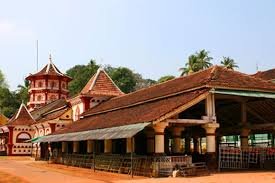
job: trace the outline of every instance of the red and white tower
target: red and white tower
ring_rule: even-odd
[[[29,95],[29,101],[27,104],[29,110],[31,111],[55,100],[60,99],[66,99],[69,93],[68,86],[68,84],[72,79],[68,76],[62,73],[53,63],[50,54],[49,58],[49,62],[45,67],[44,65],[43,69],[38,72],[34,74],[30,74],[26,79],[30,82]]]

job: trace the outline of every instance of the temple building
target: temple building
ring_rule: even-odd
[[[34,123],[35,121],[24,104],[21,104],[20,108],[19,109],[8,122],[8,123],[0,127],[0,128],[2,132],[0,135],[1,141],[5,147],[4,152],[3,150],[1,154],[14,155],[31,155],[32,143],[30,142],[25,142],[32,139],[33,138],[34,130],[30,125]]]
[[[68,84],[72,79],[64,74],[53,64],[51,56],[49,58],[49,63],[45,66],[38,72],[34,74],[30,74],[26,79],[30,82],[29,95],[29,101],[27,105],[30,111],[41,107],[53,101],[60,99],[66,99],[68,96],[69,92],[68,88]]]
[[[99,68],[94,76],[91,77],[91,78],[85,86],[78,95],[70,99],[69,100],[72,106],[73,114],[73,119],[74,121],[79,120],[80,117],[82,113],[91,108],[111,98],[123,95],[124,94],[117,86],[112,80],[106,72],[101,68]]]
[[[211,68],[178,78],[131,93],[117,96],[105,101],[93,107],[89,106],[80,116],[77,121],[57,131],[38,140],[42,144],[48,144],[59,153],[56,157],[57,162],[78,166],[80,154],[84,157],[92,153],[91,159],[98,157],[96,164],[83,162],[83,166],[92,166],[96,169],[122,172],[121,168],[129,173],[143,175],[154,174],[169,170],[176,164],[184,166],[190,162],[205,161],[209,168],[217,168],[217,157],[224,154],[218,154],[221,143],[221,137],[235,135],[240,135],[240,148],[244,149],[251,146],[249,136],[253,134],[266,133],[271,134],[273,141],[268,147],[274,147],[275,103],[275,85],[271,82],[252,76],[218,66],[213,66]],[[218,165],[247,165],[250,160],[241,163],[223,162]],[[126,162],[123,168],[119,165],[121,161]],[[206,148],[204,153],[202,145],[205,141]],[[236,154],[236,157],[224,159],[231,160],[241,156]],[[169,167],[160,167],[169,162]],[[239,149],[232,152],[241,152]],[[74,160],[75,154],[78,159]],[[152,169],[155,165],[159,166]],[[131,153],[131,162],[129,157]]]

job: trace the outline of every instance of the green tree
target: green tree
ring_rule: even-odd
[[[158,79],[157,83],[161,83],[175,78],[175,76],[169,75],[165,76],[162,76],[162,77]]]
[[[19,107],[21,102],[18,99],[15,92],[10,92],[10,90],[8,88],[0,87],[0,108],[2,113],[6,116],[10,118],[16,111]]]
[[[66,71],[66,74],[74,79],[69,83],[69,91],[71,96],[78,94],[83,88],[87,83],[90,78],[94,75],[99,67],[99,65],[97,65],[95,60],[92,59],[87,65],[77,65],[73,67]]]
[[[236,62],[234,61],[235,60],[229,57],[223,57],[223,59],[222,59],[221,63],[225,68],[233,70],[236,68],[238,68],[238,66]]]
[[[198,65],[198,69],[201,70],[208,68],[212,66],[211,60],[213,60],[213,58],[209,56],[209,54],[210,52],[205,50],[204,48],[202,51],[201,49],[198,53],[197,51],[196,54]]]
[[[118,87],[125,93],[129,93],[133,91],[135,91],[135,89],[137,81],[135,75],[131,69],[125,67],[121,67],[115,68],[110,67],[105,70],[107,71],[109,75]]]
[[[209,51],[207,51],[203,49],[203,50],[196,52],[196,53],[189,56],[186,65],[185,63],[185,67],[179,69],[181,72],[181,76],[190,74],[194,72],[208,68],[213,65],[212,64],[211,61],[213,58],[209,56]]]
[[[8,86],[6,82],[5,77],[1,70],[0,71],[0,87],[2,87],[7,88]]]
[[[149,79],[144,79],[141,74],[137,73],[133,74],[135,75],[136,85],[134,90],[137,91],[135,90],[139,90],[143,88],[146,88],[153,85],[157,83],[155,80]]]
[[[17,90],[15,92],[17,99],[22,102],[22,101],[26,104],[29,100],[29,96],[28,92],[29,86],[29,82],[28,80],[24,80],[24,85],[19,85],[17,86]]]

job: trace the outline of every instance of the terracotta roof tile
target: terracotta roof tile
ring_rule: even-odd
[[[36,123],[37,123],[46,122],[44,121],[55,119],[59,117],[64,114],[64,113],[70,109],[70,104],[64,99],[59,99],[44,106],[31,112],[31,113],[33,117],[36,121]]]
[[[265,71],[260,71],[255,74],[252,75],[252,76],[266,80],[275,80],[275,68]]]
[[[157,119],[178,107],[181,106],[194,99],[203,93],[207,92],[212,88],[218,88],[234,90],[248,90],[270,92],[275,93],[275,85],[270,82],[260,79],[235,71],[229,70],[223,67],[215,66],[208,69],[187,76],[181,77],[147,88],[128,94],[113,98],[95,107],[90,109],[83,114],[84,118],[74,123],[67,128],[57,133],[65,133],[77,131],[83,131],[91,129],[103,128],[137,123],[142,122],[149,122]]]
[[[123,92],[119,89],[108,75],[103,69],[99,68],[97,72],[88,82],[82,90],[81,93],[83,95],[99,95],[116,96],[123,95]]]
[[[38,72],[34,74],[30,74],[26,79],[28,79],[28,80],[33,77],[39,76],[43,76],[47,75],[52,76],[61,76],[67,78],[68,80],[72,80],[73,79],[68,76],[62,73],[55,65],[51,60],[52,59],[50,59],[48,64],[45,66]]]
[[[24,104],[21,104],[20,108],[19,109],[12,118],[8,121],[7,125],[15,126],[16,125],[30,125],[34,123],[35,123],[35,121],[32,117],[28,110]]]
[[[84,131],[94,129],[113,127],[118,126],[138,123],[141,122],[151,122],[158,119],[168,113],[192,100],[201,95],[208,92],[208,89],[201,89],[203,90],[198,90],[181,94],[163,99],[158,100],[151,102],[146,103],[132,107],[126,108],[105,113],[88,117],[75,122],[61,130],[59,130],[52,134],[57,134],[75,132]]]
[[[101,104],[94,108],[91,108],[82,115],[87,115],[98,112],[115,108],[119,108],[125,106],[132,105],[136,103],[143,102],[148,100],[152,100],[156,98],[172,94],[179,92],[190,90],[203,87],[216,88],[224,88],[242,90],[268,91],[275,91],[275,87],[272,83],[264,81],[260,79],[235,71],[229,70],[223,67],[215,66],[208,69],[192,74],[188,76],[181,77],[147,88],[143,89],[121,96],[113,98]]]

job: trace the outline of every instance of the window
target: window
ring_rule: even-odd
[[[56,83],[52,81],[50,85],[51,89],[52,88],[56,87]]]
[[[37,101],[41,101],[42,100],[42,96],[40,95],[37,96]]]
[[[56,100],[56,96],[55,95],[51,95],[50,98],[51,101]]]
[[[31,135],[29,133],[23,132],[21,133],[19,133],[16,138],[16,143],[25,143],[26,140],[30,140],[31,139]]]
[[[41,88],[43,85],[41,81],[38,83],[38,87]]]

